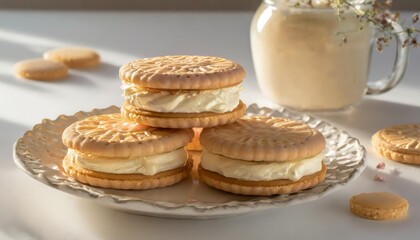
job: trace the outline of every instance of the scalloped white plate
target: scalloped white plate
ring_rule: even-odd
[[[263,197],[244,196],[227,193],[213,189],[198,181],[195,170],[190,178],[170,187],[152,190],[140,191],[115,190],[92,187],[78,182],[62,173],[61,161],[66,153],[66,148],[61,141],[61,134],[66,127],[74,122],[93,115],[119,112],[119,108],[112,106],[105,109],[95,109],[90,112],[79,112],[71,116],[60,115],[56,120],[45,120],[40,124],[35,125],[32,130],[28,131],[16,143],[14,147],[14,155],[15,163],[28,174],[36,180],[57,189],[76,196],[87,198],[110,207],[139,214],[175,218],[188,218],[201,219],[225,217],[273,208],[284,207],[319,199],[328,194],[338,189],[359,176],[365,167],[365,149],[357,139],[321,120],[284,108],[261,108],[252,103],[247,110],[249,115],[260,115],[284,117],[303,122],[323,133],[327,141],[326,159],[327,171],[325,181],[311,189],[304,190],[294,194]],[[195,162],[199,161],[199,153],[193,153]]]

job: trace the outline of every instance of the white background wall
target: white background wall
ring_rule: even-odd
[[[180,0],[98,0],[18,0],[0,0],[0,9],[78,9],[93,10],[97,9],[108,10],[255,10],[262,0]],[[420,10],[420,0],[394,0],[394,8],[402,10]]]

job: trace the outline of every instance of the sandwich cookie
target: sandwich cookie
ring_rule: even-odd
[[[201,134],[200,139],[203,150],[201,157],[201,162],[198,168],[200,178],[204,183],[221,190],[238,194],[249,195],[264,195],[287,194],[313,187],[325,179],[326,167],[323,162],[326,142],[322,134],[316,130],[304,124],[286,119],[273,117],[253,116],[242,118],[236,122],[226,125],[204,129]]]
[[[372,143],[375,150],[381,155],[391,160],[404,163],[413,164],[420,164],[420,124],[409,124],[405,125],[400,125],[387,128],[381,130],[375,133],[372,138]]]
[[[188,176],[192,166],[192,160],[188,156],[185,146],[191,141],[194,132],[190,129],[164,129],[151,127],[137,123],[123,121],[120,114],[108,114],[90,117],[74,123],[65,129],[62,136],[63,143],[68,147],[68,151],[63,161],[63,167],[66,173],[83,183],[98,187],[118,189],[149,189],[163,187],[175,184]]]
[[[241,65],[229,60],[218,57],[200,56],[164,56],[160,57],[142,59],[127,63],[120,68],[119,75],[123,83],[122,87],[125,101],[121,109],[122,115],[128,120],[156,127],[175,128],[210,127],[230,123],[235,121],[245,114],[246,106],[239,100],[239,93],[241,89],[241,83],[246,73]]]

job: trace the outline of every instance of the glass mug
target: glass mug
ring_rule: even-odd
[[[397,40],[397,48],[396,59],[393,71],[388,77],[374,82],[367,82],[370,63],[370,59],[374,29],[367,26],[360,30],[360,22],[352,11],[343,12],[343,19],[339,21],[336,10],[331,8],[319,8],[289,7],[277,0],[264,0],[254,16],[250,29],[252,55],[257,79],[263,94],[276,103],[300,110],[325,111],[346,109],[360,102],[364,94],[377,94],[385,92],[393,88],[403,77],[407,65],[408,49],[401,46],[407,37],[399,23],[392,22]],[[343,43],[337,32],[346,32],[347,42]]]

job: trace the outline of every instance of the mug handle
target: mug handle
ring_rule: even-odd
[[[394,34],[396,39],[397,45],[395,63],[394,62],[393,72],[385,78],[372,82],[368,82],[367,86],[367,90],[366,94],[371,95],[380,94],[388,91],[396,86],[400,82],[403,77],[407,67],[408,55],[408,46],[403,47],[404,42],[408,39],[408,35],[401,26],[401,25],[394,21],[390,20],[395,32]]]

